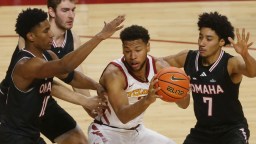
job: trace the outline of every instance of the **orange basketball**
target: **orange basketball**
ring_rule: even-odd
[[[160,90],[156,92],[156,94],[162,96],[162,100],[169,102],[174,102],[186,96],[187,96],[187,92],[189,91],[189,78],[182,69],[175,67],[169,67],[161,70],[157,73],[156,77],[158,80],[158,81],[154,86],[155,88],[159,87],[161,88]]]

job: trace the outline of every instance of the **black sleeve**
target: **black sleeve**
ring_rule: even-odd
[[[74,71],[70,73],[69,73],[67,77],[63,79],[61,79],[62,81],[68,84],[73,80],[74,76]]]
[[[187,75],[189,75],[189,69],[191,65],[191,62],[194,62],[194,60],[192,56],[193,53],[195,53],[195,51],[189,50],[189,51],[186,58],[184,66],[184,69]]]
[[[7,88],[9,84],[9,82],[11,79],[10,75],[11,73],[11,62],[14,61],[14,60],[17,56],[20,50],[18,46],[19,45],[17,45],[14,52],[13,52],[9,66],[4,79],[2,82]]]

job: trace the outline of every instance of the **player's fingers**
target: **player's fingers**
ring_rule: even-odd
[[[249,31],[246,36],[246,41],[245,39],[246,43],[249,41],[250,34]]]
[[[155,92],[159,91],[161,88],[162,87],[157,87],[156,89],[155,87]]]
[[[154,86],[158,81],[159,80],[153,77],[151,81],[151,86]]]
[[[240,33],[238,28],[236,28],[236,33],[238,41],[242,40],[241,39]]]
[[[242,32],[242,40],[245,40],[245,29],[243,27]]]
[[[156,95],[155,94],[156,98],[162,98],[162,96],[160,95]]]
[[[187,76],[190,82],[191,78],[188,74],[188,76]]]
[[[253,45],[253,42],[252,42],[247,45],[248,48]]]
[[[94,108],[91,112],[93,113],[91,114],[97,114],[97,110],[95,109]]]
[[[116,31],[117,31],[123,28],[125,26],[123,25],[122,25],[118,27],[117,26]]]
[[[228,39],[232,45],[236,45],[235,44],[234,40],[230,37],[228,37]]]

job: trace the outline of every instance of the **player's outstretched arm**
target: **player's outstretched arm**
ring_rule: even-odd
[[[105,101],[105,100],[98,96],[94,96],[88,97],[81,94],[73,91],[62,84],[60,82],[54,81],[54,85],[53,83],[52,88],[51,94],[56,97],[65,101],[78,105],[80,105],[89,110],[90,113],[92,111],[97,112],[101,112],[101,110],[106,108]]]
[[[31,59],[29,63],[26,63],[26,65],[21,65],[24,71],[20,72],[23,77],[27,77],[32,79],[35,78],[40,78],[51,77],[71,72],[82,63],[95,47],[103,40],[109,37],[113,34],[118,30],[122,28],[121,23],[125,20],[124,16],[119,16],[110,22],[105,24],[104,28],[95,36],[84,44],[74,51],[66,55],[61,59],[56,59],[56,58],[52,61],[46,62],[43,59],[39,58],[35,58]]]

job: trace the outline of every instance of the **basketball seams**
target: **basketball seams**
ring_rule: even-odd
[[[168,81],[158,79],[160,80],[157,80],[163,82],[174,85],[178,87],[180,87],[186,90],[190,90],[182,86]],[[158,84],[160,87],[159,81]]]
[[[162,69],[157,73],[156,78],[159,81],[154,85],[155,89],[156,87],[160,87],[161,89],[158,91],[157,92],[158,95],[162,95],[163,96],[161,99],[167,102],[174,102],[186,96],[187,95],[187,91],[189,91],[189,78],[183,70],[179,68],[175,67],[170,67]]]
[[[163,90],[161,89],[158,91],[160,91],[166,95],[167,96],[171,98],[177,100],[181,98],[172,97],[174,96],[170,95]]]
[[[156,76],[159,77],[160,77],[165,74],[177,74],[177,73],[182,75],[187,78],[188,78],[187,75],[184,74],[180,72],[165,72],[159,75]]]

